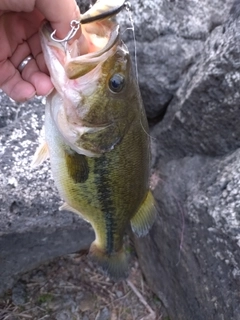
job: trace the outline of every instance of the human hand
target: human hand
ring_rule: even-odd
[[[70,24],[71,20],[80,19],[80,12],[75,0],[0,0],[0,41],[1,45],[0,56],[0,88],[9,96],[13,99],[20,102],[30,99],[35,95],[47,95],[53,88],[44,59],[41,48],[38,30],[43,20],[46,19],[51,23],[53,30],[57,29],[56,36],[60,38],[64,38],[70,30]],[[30,60],[20,73],[18,67],[23,60],[31,54],[34,59]]]

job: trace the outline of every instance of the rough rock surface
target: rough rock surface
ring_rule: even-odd
[[[146,1],[138,0],[132,0],[132,17],[134,21],[138,63],[139,83],[144,102],[147,112],[148,118],[158,118],[162,116],[188,72],[189,67],[195,63],[202,51],[205,41],[216,26],[221,25],[226,19],[232,4],[234,0],[150,0]],[[118,20],[122,23],[122,30],[124,33],[124,38],[133,56],[134,56],[134,49],[133,36],[131,31],[125,32],[126,25],[130,26],[129,19],[125,12],[122,12]]]
[[[171,319],[191,320],[216,319],[229,319],[236,320],[240,319],[240,299],[239,295],[240,275],[240,208],[240,166],[239,162],[240,150],[228,156],[215,159],[209,157],[195,156],[167,162],[167,164],[158,164],[156,168],[159,172],[161,179],[154,191],[159,207],[159,217],[149,235],[141,240],[137,238],[135,242],[141,267],[150,286],[165,306]]]
[[[174,1],[152,0],[146,1],[132,0],[138,60],[139,81],[148,115],[152,119],[153,155],[153,165],[152,184],[159,208],[159,216],[149,236],[135,241],[140,262],[147,281],[165,306],[172,320],[240,320],[240,299],[239,295],[240,279],[240,161],[240,122],[239,118],[240,102],[239,87],[240,83],[240,0],[228,15],[234,0],[182,0]],[[2,191],[0,197],[0,292],[11,286],[18,274],[32,268],[37,264],[64,253],[73,252],[89,245],[93,236],[88,226],[75,215],[57,211],[60,201],[50,176],[47,164],[34,171],[29,170],[32,155],[38,143],[42,122],[43,110],[40,99],[22,106],[12,103],[1,93],[0,110],[1,165],[0,182]],[[128,31],[123,34],[130,49],[134,54],[132,34]],[[122,30],[128,25],[129,16],[121,12]]]
[[[154,191],[159,207],[159,217],[148,237],[135,241],[142,269],[151,287],[165,305],[171,319],[191,320],[216,319],[236,320],[240,319],[240,196],[240,122],[239,118],[240,108],[239,86],[240,82],[240,1],[237,2],[225,24],[216,27],[207,38],[197,62],[190,68],[167,110],[164,119],[152,129],[153,142],[154,166],[152,180]]]
[[[44,163],[40,168],[30,169],[32,157],[41,139],[39,137],[43,123],[44,108],[39,98],[25,104],[16,104],[1,92],[0,99],[0,149],[1,159],[0,184],[1,188],[0,197],[0,295],[6,288],[10,288],[20,274],[35,267],[40,263],[61,255],[87,248],[93,239],[93,232],[89,229],[89,225],[73,214],[59,211],[60,200],[52,179],[48,163]]]

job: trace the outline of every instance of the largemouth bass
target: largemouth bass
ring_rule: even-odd
[[[52,81],[56,89],[47,97],[45,123],[46,144],[37,151],[35,163],[41,162],[49,153],[53,178],[61,196],[65,202],[61,209],[69,210],[78,214],[90,223],[95,231],[95,239],[90,248],[90,254],[97,259],[112,278],[121,278],[126,276],[128,267],[126,256],[123,247],[123,236],[130,221],[132,229],[138,236],[146,235],[153,224],[156,214],[155,202],[149,187],[150,159],[150,145],[147,121],[139,89],[132,70],[129,53],[120,36],[119,27],[116,22],[103,16],[105,19],[82,25],[82,36],[70,45],[65,46],[52,40],[50,35],[53,31],[48,23],[44,23],[40,32],[42,47]]]

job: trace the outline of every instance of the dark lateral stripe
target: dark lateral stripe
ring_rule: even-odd
[[[102,211],[104,214],[105,223],[106,227],[106,253],[109,255],[113,253],[114,247],[114,238],[113,236],[115,227],[113,213],[114,215],[114,208],[111,196],[111,188],[109,178],[109,164],[104,154],[101,157],[95,160],[95,165],[94,169],[95,175],[95,181],[97,188],[97,196],[100,203]],[[105,230],[102,231],[105,232]]]
[[[88,178],[89,170],[88,163],[86,157],[75,152],[71,154],[70,154],[67,152],[65,152],[66,165],[67,165],[68,172],[70,176],[74,181],[76,183],[81,183],[85,182]]]

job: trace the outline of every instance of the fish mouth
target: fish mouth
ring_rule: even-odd
[[[54,71],[52,65],[54,65],[54,59],[58,61],[64,69],[67,78],[72,79],[76,79],[88,73],[101,63],[105,61],[107,58],[113,54],[114,50],[119,42],[119,25],[111,20],[105,20],[101,21],[98,21],[87,24],[81,25],[82,35],[71,43],[65,42],[58,42],[51,38],[53,30],[49,22],[43,22],[40,32],[40,36],[44,53],[46,59],[47,65],[50,70],[50,74],[54,75]]]
[[[84,122],[85,111],[86,113],[88,108],[81,108],[82,96],[90,96],[96,88],[98,80],[101,76],[101,66],[107,59],[115,54],[120,42],[119,26],[113,19],[107,19],[86,24],[80,26],[82,33],[80,37],[72,42],[67,42],[63,43],[54,41],[51,36],[53,30],[49,22],[45,21],[42,25],[40,31],[40,35],[41,43],[46,63],[50,73],[52,82],[58,93],[54,92],[49,98],[50,104],[50,111],[51,117],[65,143],[70,146],[73,150],[80,154],[84,154],[88,156],[97,156],[94,153],[82,148],[79,142],[80,137],[87,134],[94,134],[114,125],[112,123],[92,124]]]

